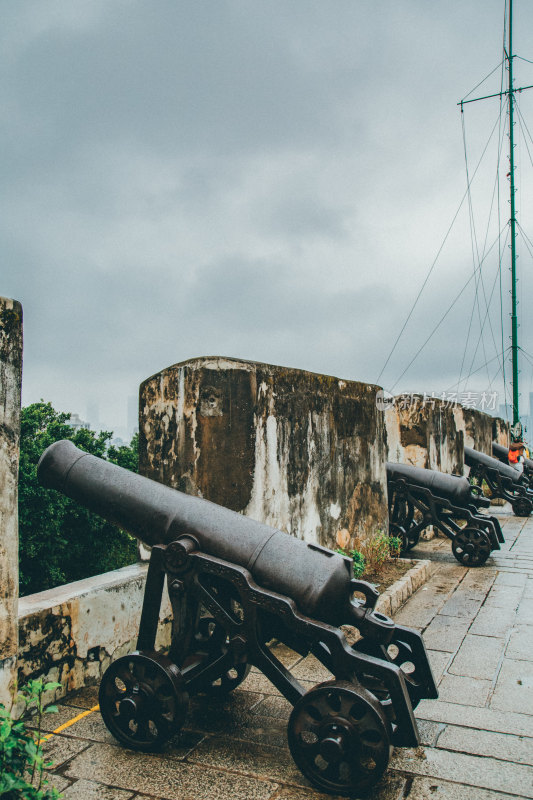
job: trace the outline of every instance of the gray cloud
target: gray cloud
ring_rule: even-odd
[[[0,234],[4,265],[1,293],[21,299],[25,312],[24,400],[51,399],[58,407],[83,413],[89,403],[98,403],[105,426],[117,428],[124,420],[127,400],[142,379],[169,364],[203,354],[222,354],[282,364],[374,382],[445,234],[465,186],[460,123],[456,103],[500,58],[502,0],[436,3],[413,0],[272,1],[208,0],[30,2],[4,3],[0,42],[4,123],[0,132],[2,159]],[[472,270],[467,218],[454,232],[383,381],[387,387],[396,380]],[[397,388],[442,389],[457,380],[473,298],[472,286]],[[532,55],[533,7],[519,4],[516,44],[528,58]],[[469,127],[493,125],[496,106],[468,114]],[[521,287],[524,310],[531,291],[531,278],[524,269]],[[493,170],[480,186],[480,200],[490,198]],[[524,342],[531,341],[531,323],[525,314],[520,331]],[[533,82],[530,64],[519,64],[527,84]],[[527,219],[529,201],[524,191],[519,210]],[[500,311],[494,300],[490,314],[496,327]],[[487,265],[487,287],[497,267]]]

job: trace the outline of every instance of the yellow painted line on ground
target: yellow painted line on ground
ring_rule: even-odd
[[[71,726],[83,718],[89,715],[95,711],[99,711],[99,705],[97,704],[90,709],[82,712],[72,719],[61,725],[51,733],[43,737],[39,740],[39,744],[48,740],[54,735],[59,733]]]

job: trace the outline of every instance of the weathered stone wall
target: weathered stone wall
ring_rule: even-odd
[[[61,683],[60,695],[98,681],[112,660],[135,650],[148,564],[135,564],[114,571],[21,598],[19,602],[19,636],[20,640],[18,670],[19,681],[21,685],[31,678],[41,678]],[[171,611],[168,595],[164,592],[156,647],[165,647],[170,644],[171,626]]]
[[[384,418],[375,401],[378,387],[298,370],[245,361],[216,357],[194,359],[170,367],[146,380],[140,387],[140,473],[191,494],[196,494],[313,543],[335,547],[337,532],[347,528],[351,535],[365,535],[387,527]]]
[[[451,474],[462,475],[464,460],[463,432],[457,428],[456,421],[452,408],[441,400],[417,395],[400,395],[394,398],[394,404],[385,411],[385,418],[387,437],[388,461],[409,464],[423,468],[432,469]]]
[[[465,445],[492,456],[492,440],[497,441],[507,447],[509,440],[509,424],[502,419],[493,417],[476,409],[466,408],[462,406],[455,406],[454,411],[457,428],[463,431]]]
[[[17,615],[18,589],[18,492],[17,488],[18,476],[22,363],[22,307],[18,302],[0,297],[0,702],[7,702],[16,676],[16,665],[18,642]]]

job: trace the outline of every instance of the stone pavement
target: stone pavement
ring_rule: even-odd
[[[439,687],[439,700],[423,700],[416,710],[423,745],[416,749],[396,749],[384,779],[370,796],[375,800],[490,800],[533,797],[533,521],[500,514],[507,542],[483,568],[466,570],[454,560],[448,540],[440,539],[419,545],[412,556],[432,559],[434,569],[430,580],[402,607],[395,620],[422,630]],[[195,700],[185,728],[162,755],[133,753],[118,745],[103,724],[96,710],[50,738],[45,747],[55,766],[51,780],[68,800],[128,800],[144,798],[171,800],[325,800],[326,796],[312,789],[292,761],[286,742],[286,723],[291,707],[260,673],[253,669],[244,684],[224,701]],[[308,688],[331,676],[312,657],[302,658],[281,646],[276,653]],[[96,689],[88,689],[61,702],[59,713],[45,717],[51,731],[97,703]]]

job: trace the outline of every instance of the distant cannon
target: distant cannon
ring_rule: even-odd
[[[487,486],[492,497],[504,499],[509,502],[515,515],[525,517],[530,515],[533,508],[533,493],[530,489],[526,477],[519,471],[512,466],[504,463],[497,459],[467,447],[464,447],[465,463],[469,468],[469,482],[481,488],[484,482]]]
[[[517,470],[523,477],[523,483],[533,490],[533,460],[529,458],[524,458]],[[492,456],[505,465],[512,466],[509,462],[508,457],[509,449],[493,441],[492,446]]]
[[[352,578],[352,561],[327,549],[304,542],[213,503],[184,494],[78,450],[70,441],[56,442],[43,453],[37,470],[43,486],[56,489],[152,546],[136,651],[115,661],[103,675],[99,694],[101,714],[111,733],[125,746],[144,751],[158,749],[182,727],[191,695],[223,696],[244,681],[252,664],[259,668],[294,707],[288,723],[288,741],[294,760],[305,776],[323,791],[350,796],[371,790],[387,767],[391,745],[416,746],[420,739],[412,710],[421,699],[438,695],[421,634],[398,624],[374,610],[378,594],[370,584]],[[269,647],[274,638],[302,655],[313,653],[335,678],[306,691]],[[167,655],[154,650],[165,577],[173,612],[172,642]],[[344,623],[355,626],[363,637],[351,647],[339,627]]]
[[[432,525],[444,533],[452,542],[452,551],[456,559],[466,566],[480,566],[485,563],[492,550],[499,549],[504,540],[500,525],[497,518],[481,513],[480,509],[489,507],[490,502],[464,478],[403,464],[386,463],[389,504],[389,532],[402,538],[402,551],[410,551],[418,542],[422,531]]]

